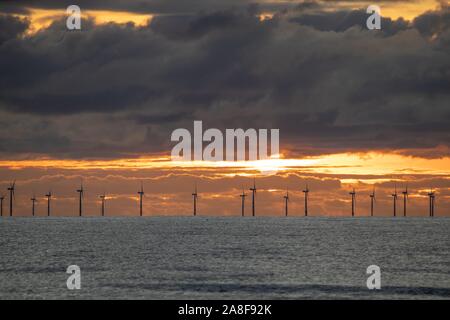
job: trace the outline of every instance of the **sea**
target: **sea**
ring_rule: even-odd
[[[387,218],[251,217],[198,217],[76,218],[40,217],[30,218],[6,217],[0,218],[0,299],[267,299],[450,299],[450,218]],[[373,264],[380,268],[381,289],[367,289],[367,268]],[[69,290],[67,286],[67,268],[72,265],[78,266],[80,271],[80,289]]]

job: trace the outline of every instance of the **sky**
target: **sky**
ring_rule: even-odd
[[[257,188],[256,205],[257,215],[283,216],[284,194],[289,190],[289,214],[303,216],[303,189],[307,183],[310,190],[309,213],[313,216],[349,216],[351,207],[350,190],[356,189],[356,216],[369,215],[371,191],[376,190],[375,216],[392,216],[394,189],[399,192],[398,213],[403,213],[402,191],[408,186],[408,216],[427,216],[430,187],[436,192],[436,216],[450,216],[450,9],[448,1],[421,0],[411,1],[338,1],[156,0],[59,1],[0,1],[0,195],[5,194],[4,215],[9,203],[7,187],[16,180],[15,215],[31,215],[31,196],[37,197],[37,215],[46,215],[45,192],[53,192],[52,215],[71,216],[78,214],[76,190],[82,182],[85,189],[84,213],[93,217],[100,214],[100,194],[107,194],[106,213],[111,216],[139,214],[138,191],[142,182],[145,188],[144,215],[191,215],[193,185],[199,186],[198,215],[240,216],[242,188],[247,193],[246,214],[251,212],[250,188],[255,178]],[[169,136],[177,128],[192,130],[194,120],[202,120],[204,128],[280,129],[280,160],[249,162],[172,162],[169,156],[174,146]],[[80,5],[83,28],[79,31],[66,31],[66,7],[72,4]],[[382,30],[368,30],[366,7],[375,3],[381,7]]]

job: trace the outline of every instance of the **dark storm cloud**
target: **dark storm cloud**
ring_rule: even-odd
[[[177,112],[179,113],[163,114],[152,115],[144,114],[136,114],[128,117],[128,120],[129,119],[139,124],[153,124],[153,125],[161,123],[170,123],[182,121],[181,120],[186,117],[189,117],[189,114],[181,112]]]
[[[439,12],[429,12],[422,15],[413,20],[413,24],[416,29],[425,34],[429,36],[440,33],[446,30],[449,30],[450,24],[450,11],[441,11]]]
[[[365,10],[353,10],[351,11],[337,11],[337,12],[302,14],[297,17],[290,18],[292,22],[296,22],[302,25],[310,26],[322,31],[330,31],[341,32],[355,26],[362,28],[366,28],[366,20],[368,16]],[[394,20],[387,18],[382,18],[382,35],[391,35],[397,32],[408,28],[408,22],[402,19]]]
[[[122,11],[142,13],[167,14],[178,14],[195,13],[199,11],[211,12],[226,9],[232,7],[245,7],[257,3],[262,7],[266,9],[276,10],[293,7],[298,3],[302,3],[302,1],[284,2],[278,2],[276,1],[270,2],[254,0],[185,0],[181,1],[177,0],[142,0],[138,1],[122,0],[103,0],[99,1],[87,0],[67,1],[42,0],[38,1],[28,0],[19,0],[15,1],[6,1],[6,3],[0,3],[0,9],[4,12],[23,12],[24,8],[57,9],[65,10],[70,5],[75,4],[86,10],[103,10]]]
[[[23,12],[24,8],[63,9],[70,5],[75,4],[86,10],[108,10],[147,13],[173,14],[176,13],[194,13],[200,11],[209,12],[227,9],[231,7],[236,8],[245,7],[257,4],[261,9],[268,10],[277,11],[296,8],[299,9],[315,9],[335,5],[341,3],[347,3],[351,2],[360,3],[366,3],[362,6],[367,6],[372,3],[371,1],[351,0],[325,0],[321,1],[309,0],[274,1],[260,0],[156,0],[90,0],[79,0],[75,1],[65,0],[38,0],[3,0],[0,4],[0,8],[4,12]],[[404,2],[404,0],[384,0],[385,3],[390,2]]]
[[[384,30],[371,32],[363,28],[367,15],[361,11],[314,13],[295,10],[278,14],[271,20],[260,21],[252,7],[187,15],[157,16],[148,27],[112,24],[97,26],[85,19],[82,32],[64,32],[64,21],[57,21],[49,28],[30,37],[22,38],[12,35],[0,47],[0,107],[4,112],[1,120],[9,124],[8,129],[0,127],[0,133],[9,140],[0,145],[3,153],[45,152],[57,156],[82,157],[115,156],[148,152],[168,152],[170,132],[179,127],[192,128],[192,120],[204,120],[204,127],[231,128],[236,127],[281,128],[281,144],[295,154],[325,153],[349,150],[427,148],[449,144],[450,111],[449,104],[450,67],[448,33],[448,11],[430,12],[408,24],[402,20],[383,20]],[[51,141],[42,148],[30,135],[41,141]],[[24,127],[23,121],[34,123],[33,130]],[[439,19],[426,18],[434,13]]]
[[[0,46],[4,42],[8,40],[16,38],[28,29],[29,23],[27,20],[22,19],[8,15],[0,15]]]

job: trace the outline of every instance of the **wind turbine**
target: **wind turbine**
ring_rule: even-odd
[[[430,217],[434,217],[434,207],[435,197],[435,193],[431,188],[429,194],[428,192],[429,200],[429,213]]]
[[[101,200],[102,205],[101,208],[101,215],[104,216],[105,216],[105,204],[106,196],[104,192],[102,196],[101,194],[99,197]]]
[[[80,189],[77,190],[77,191],[79,194],[79,215],[81,218],[82,214],[82,200],[84,197],[84,192],[83,185],[82,183]]]
[[[193,215],[196,216],[197,214],[197,200],[198,196],[197,189],[197,184],[195,184],[195,186],[194,193],[192,193],[193,199]]]
[[[255,180],[254,178],[254,183],[253,187],[248,190],[252,191],[252,215],[254,218],[255,214],[255,197],[257,189],[256,188]]]
[[[395,218],[396,216],[396,204],[398,196],[396,186],[395,184],[395,190],[393,194],[391,195],[393,198],[393,214]]]
[[[352,197],[352,217],[356,216],[355,215],[356,198],[356,195],[355,188],[353,188],[353,191],[349,193]]]
[[[309,194],[308,184],[306,184],[306,186],[305,190],[302,191],[305,195],[304,199],[305,203],[305,217],[308,216],[308,192]]]
[[[139,198],[140,214],[141,218],[143,215],[143,197],[145,193],[144,194],[143,184],[141,181],[141,188],[139,192],[138,190]]]
[[[375,193],[375,188],[374,186],[372,193],[370,194],[371,202],[371,215],[373,218],[374,213],[374,209]]]
[[[50,208],[52,193],[50,190],[47,194],[45,194],[46,199],[47,197],[47,214],[49,218],[50,215]]]
[[[52,196],[52,191],[49,191],[45,196],[47,199],[47,216],[50,217],[50,203]]]
[[[408,187],[406,184],[406,188],[405,191],[402,191],[403,197],[403,205],[404,217],[408,216],[407,215],[407,200],[409,200],[409,196]]]
[[[37,200],[36,199],[35,195],[32,195],[34,196],[30,199],[32,202],[32,215],[34,218],[35,214],[35,204]]]
[[[3,193],[0,197],[0,216],[3,216],[3,202],[5,198],[5,196]]]
[[[247,196],[244,191],[244,187],[242,190],[242,194],[240,195],[242,202],[242,207],[241,212],[243,218],[245,214],[245,197]]]
[[[12,217],[13,213],[13,201],[15,198],[15,181],[9,185],[11,186],[7,188],[10,194],[10,199],[9,197],[10,203],[10,217]]]
[[[289,199],[288,188],[286,191],[286,195],[283,197],[285,201],[285,215],[287,218],[288,214],[288,205]]]

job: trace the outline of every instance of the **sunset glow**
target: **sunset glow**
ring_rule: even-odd
[[[298,159],[279,159],[252,161],[171,161],[170,157],[145,157],[133,159],[93,160],[67,160],[45,159],[10,161],[0,160],[0,167],[15,170],[20,170],[30,168],[48,168],[74,170],[110,169],[130,169],[134,170],[145,169],[182,169],[190,170],[194,168],[203,169],[212,168],[237,170],[235,174],[247,174],[257,172],[287,173],[302,170],[306,172],[334,174],[373,175],[400,175],[417,174],[450,175],[450,157],[435,159],[420,158],[389,153],[383,153],[369,152],[352,154],[348,153]]]
[[[420,0],[418,1],[389,1],[385,2],[381,1],[378,5],[382,8],[382,16],[394,19],[403,18],[407,20],[411,20],[425,12],[437,8],[441,2],[437,0]],[[129,23],[133,23],[137,26],[145,26],[149,24],[155,16],[160,15],[157,13],[145,14],[122,11],[94,10],[83,10],[84,17],[92,19],[97,24],[116,23],[120,24]],[[30,27],[27,31],[28,36],[35,33],[50,26],[53,21],[66,16],[65,12],[61,10],[51,9],[27,8],[28,14],[18,14],[19,17],[30,19]],[[363,9],[372,3],[365,1],[342,1],[334,3],[327,2],[328,7],[328,11],[348,9]],[[264,12],[259,14],[259,18],[261,21],[273,19],[274,12]]]
[[[92,19],[98,25],[109,23],[115,23],[119,24],[132,23],[138,26],[144,26],[151,22],[153,15],[149,14],[140,14],[129,12],[110,11],[102,10],[87,10],[82,12],[84,18]],[[56,10],[29,8],[27,14],[20,14],[19,17],[30,19],[30,28],[26,31],[29,36],[39,31],[47,28],[56,20],[61,19],[66,16],[65,11],[60,10]]]
[[[17,183],[17,212],[28,215],[30,193],[41,199],[50,189],[55,195],[55,212],[73,216],[80,185],[85,187],[86,211],[93,215],[98,214],[99,194],[105,194],[111,215],[135,215],[141,183],[145,188],[144,212],[148,215],[183,215],[191,212],[194,186],[198,186],[199,212],[214,215],[236,215],[240,210],[240,195],[256,183],[261,216],[279,214],[285,191],[289,189],[292,214],[301,214],[306,184],[310,187],[311,213],[321,216],[346,216],[349,210],[349,190],[356,189],[360,213],[367,215],[369,194],[376,187],[380,214],[389,214],[393,189],[411,189],[411,215],[426,216],[428,193],[434,190],[440,215],[450,215],[450,161],[448,141],[448,91],[446,87],[448,63],[446,34],[448,11],[447,2],[432,0],[404,1],[378,1],[385,24],[376,32],[366,29],[368,1],[258,1],[258,5],[244,2],[231,8],[225,4],[171,7],[170,3],[152,1],[124,6],[122,1],[111,5],[94,2],[81,6],[81,16],[88,29],[60,35],[65,29],[66,9],[53,4],[15,5],[11,2],[0,18],[6,31],[0,35],[0,53],[6,70],[1,75],[0,124],[0,194],[6,193],[13,180]],[[180,128],[190,131],[194,121],[202,121],[204,128],[274,129],[279,127],[279,158],[255,161],[171,161],[171,133]],[[43,207],[37,202],[37,210],[42,214]]]

